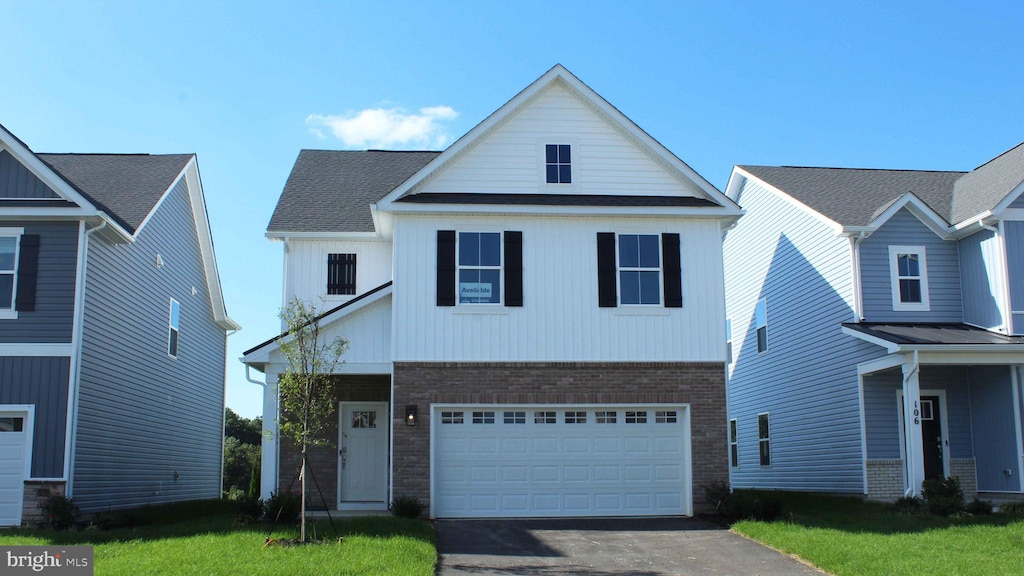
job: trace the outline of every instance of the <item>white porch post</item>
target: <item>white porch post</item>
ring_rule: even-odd
[[[279,459],[278,444],[278,373],[267,370],[266,374],[263,399],[263,424],[261,470],[261,498],[269,500],[272,492],[278,489],[278,463]]]
[[[921,496],[921,484],[925,478],[922,431],[921,427],[919,369],[917,354],[915,351],[911,361],[902,363],[903,385],[904,435],[906,447],[905,452],[905,464],[907,475],[907,484],[906,496]]]

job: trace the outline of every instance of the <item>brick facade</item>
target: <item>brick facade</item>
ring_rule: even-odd
[[[24,496],[22,516],[22,524],[26,526],[33,526],[41,523],[45,520],[41,506],[46,499],[52,496],[65,494],[65,483],[61,481],[36,481],[30,480],[24,482]]]
[[[876,459],[867,461],[868,491],[868,498],[874,500],[892,502],[904,495],[904,484],[903,461],[899,459]],[[959,478],[965,500],[970,501],[978,496],[976,465],[975,459],[971,458],[950,459],[950,476]]]
[[[338,443],[339,435],[338,402],[355,402],[388,401],[390,389],[390,377],[386,375],[359,375],[355,376],[337,376],[337,392],[331,415],[331,424],[324,435],[327,445],[309,449],[308,462],[312,472],[308,485],[307,506],[314,510],[328,508],[335,511],[338,503]],[[279,465],[279,489],[286,492],[291,486],[291,491],[298,493],[300,489],[300,483],[297,477],[301,460],[300,450],[291,442],[282,437]],[[314,486],[312,478],[316,480],[324,500]],[[387,421],[385,417],[379,424],[383,426]]]
[[[695,513],[708,510],[702,487],[714,481],[728,481],[728,462],[725,399],[724,365],[720,363],[685,363],[663,362],[635,363],[428,363],[396,362],[394,369],[395,418],[394,427],[394,494],[414,496],[429,504],[430,430],[430,405],[436,403],[473,404],[596,404],[659,403],[686,404],[690,405],[693,503]],[[419,422],[415,427],[404,426],[404,407],[408,405],[418,406]]]

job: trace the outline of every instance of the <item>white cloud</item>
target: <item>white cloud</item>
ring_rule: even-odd
[[[321,138],[326,138],[325,131],[342,141],[349,148],[443,148],[453,140],[442,124],[459,116],[458,112],[447,106],[422,107],[418,113],[408,113],[402,108],[372,108],[342,115],[310,114],[305,121],[312,133]]]

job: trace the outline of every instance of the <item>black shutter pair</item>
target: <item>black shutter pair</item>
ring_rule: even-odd
[[[328,255],[327,295],[354,295],[356,292],[356,254],[333,253]]]
[[[615,233],[597,233],[597,254],[599,307],[617,307],[617,269],[616,258]],[[662,249],[664,306],[670,308],[682,308],[681,268],[680,235],[676,233],[663,233],[662,238]]]
[[[437,292],[436,301],[438,306],[456,306],[456,232],[451,230],[438,230],[437,235]],[[504,249],[504,261],[503,265],[504,275],[505,307],[521,307],[523,304],[522,231],[505,231],[503,235]]]
[[[19,260],[17,276],[17,294],[15,300],[15,310],[20,311],[35,311],[38,264],[40,239],[39,235],[21,235]]]

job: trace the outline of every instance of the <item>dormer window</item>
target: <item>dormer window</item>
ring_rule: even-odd
[[[929,306],[925,246],[889,246],[889,252],[893,311],[929,311]]]
[[[569,184],[572,182],[571,173],[571,146],[567,144],[548,144],[546,147],[546,183]]]

